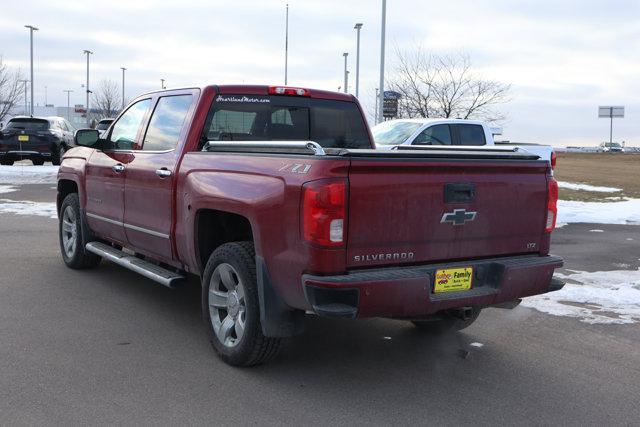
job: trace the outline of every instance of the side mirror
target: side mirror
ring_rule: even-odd
[[[99,139],[99,132],[94,129],[80,129],[75,132],[74,139],[75,145],[88,147],[95,148]]]

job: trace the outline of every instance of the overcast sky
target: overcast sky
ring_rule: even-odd
[[[435,53],[466,51],[480,75],[512,85],[511,101],[500,108],[509,116],[504,125],[504,137],[514,141],[550,143],[557,145],[594,145],[608,138],[609,121],[597,118],[597,105],[626,105],[626,117],[614,122],[614,139],[640,146],[640,0],[477,0],[473,1],[387,0],[387,70],[394,68],[394,48],[407,49],[418,44]],[[85,61],[83,49],[95,51],[91,58],[91,86],[103,79],[121,80],[121,66],[127,67],[127,98],[160,87],[160,78],[166,78],[169,87],[230,83],[283,84],[284,71],[284,17],[286,0],[191,0],[173,1],[112,0],[99,2],[70,0],[26,0],[3,2],[0,18],[0,52],[6,64],[29,72],[29,38],[25,23],[41,28],[35,35],[35,104],[44,104],[46,84],[49,104],[67,105],[63,89],[74,89],[71,104],[84,103]],[[350,52],[351,81],[355,75],[355,22],[362,22],[360,99],[369,110],[379,75],[380,27],[380,0],[290,0],[290,22],[289,85],[335,90],[343,84],[343,52]]]

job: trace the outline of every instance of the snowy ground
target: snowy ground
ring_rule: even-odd
[[[7,185],[0,185],[0,194],[8,193],[13,192],[18,190],[15,187]]]
[[[621,192],[623,189],[613,187],[595,186],[584,184],[565,182],[559,181],[558,184],[560,188],[572,190],[578,190],[594,192],[599,192],[610,193]]]
[[[530,307],[542,312],[558,316],[566,316],[576,318],[583,322],[593,324],[627,324],[640,322],[640,270],[624,270],[589,272],[573,271],[569,270],[570,274],[564,275],[556,272],[556,276],[567,281],[565,287],[559,291],[527,298],[523,300],[522,306]]]
[[[592,202],[570,201],[562,200],[558,201],[558,217],[557,221],[558,227],[571,223],[591,223],[614,224],[627,224],[640,225],[640,199],[627,199],[622,201],[612,202]]]
[[[18,163],[12,166],[0,166],[0,184],[14,184],[18,185],[25,184],[37,184],[56,183],[56,179],[58,171],[58,166],[37,166]]]
[[[0,199],[0,213],[9,213],[19,215],[30,215],[43,216],[51,218],[57,218],[56,205],[55,203],[45,202],[19,201],[4,199]]]

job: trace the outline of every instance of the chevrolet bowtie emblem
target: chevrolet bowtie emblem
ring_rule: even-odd
[[[466,209],[454,209],[453,212],[448,213],[444,213],[441,219],[441,223],[450,223],[453,225],[464,225],[468,221],[472,221],[476,219],[477,212],[467,212]]]

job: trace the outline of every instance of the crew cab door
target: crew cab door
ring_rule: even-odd
[[[131,150],[135,144],[140,142],[142,126],[151,104],[151,99],[143,99],[133,104],[118,118],[105,142],[103,150],[95,150],[87,162],[85,171],[86,179],[86,215],[89,226],[98,235],[124,244],[126,240],[123,221],[124,215],[124,186],[127,167],[131,160]]]
[[[188,129],[187,122],[192,110],[195,97],[190,90],[161,96],[155,100],[155,106],[142,137],[142,143],[133,150],[131,159],[128,164],[124,187],[124,221],[125,232],[129,246],[143,253],[152,255],[160,259],[172,260],[172,228],[174,215],[173,203],[177,164],[180,157],[180,142],[185,140]]]

